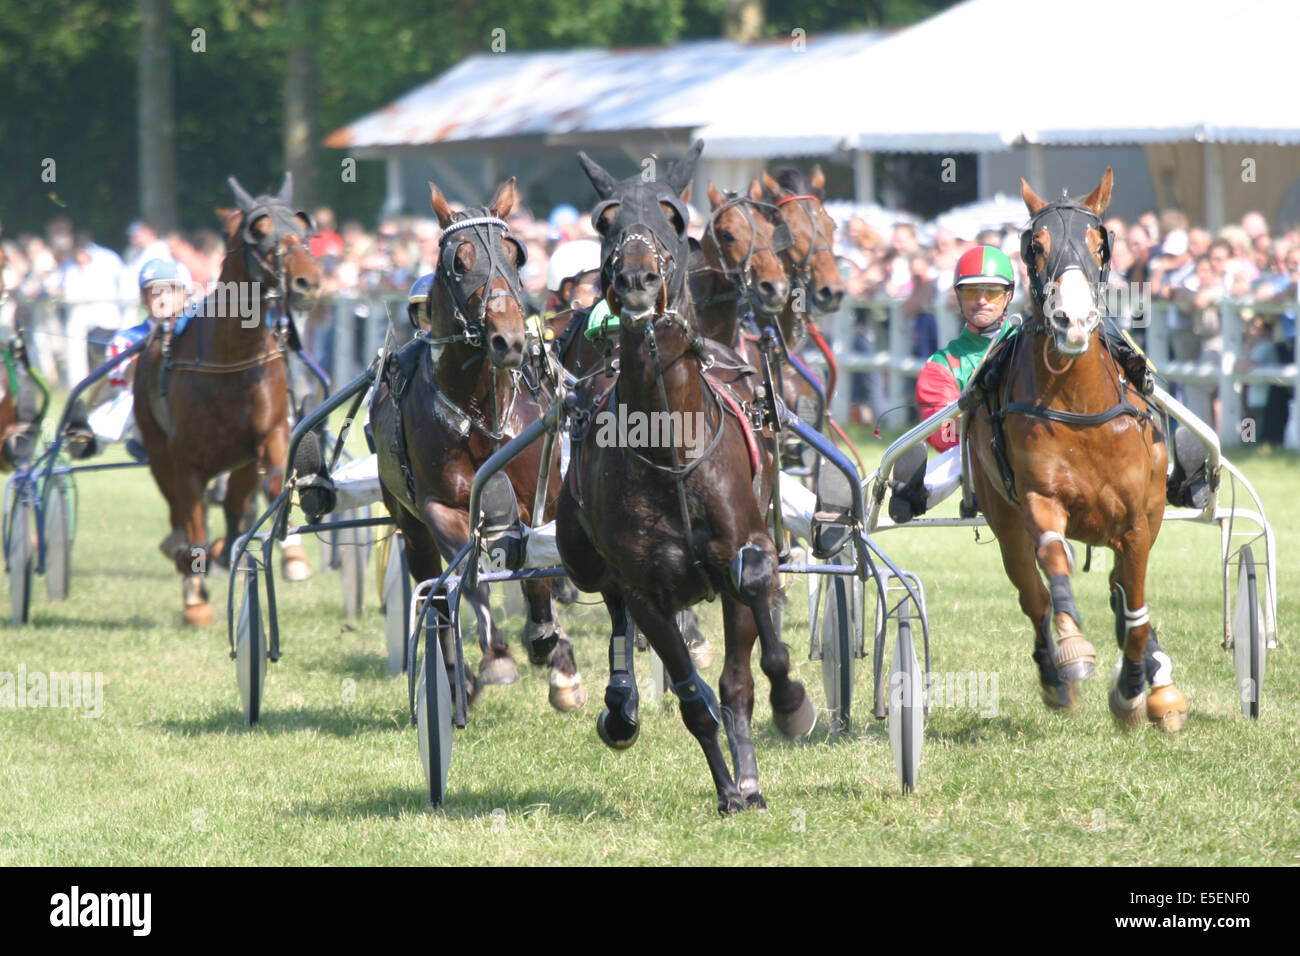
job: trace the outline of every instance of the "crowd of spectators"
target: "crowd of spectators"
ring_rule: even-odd
[[[1240,368],[1294,362],[1295,318],[1300,292],[1300,228],[1271,229],[1256,211],[1213,234],[1173,210],[1143,213],[1132,222],[1111,216],[1105,222],[1113,237],[1109,281],[1119,289],[1146,289],[1146,294],[1118,296],[1117,319],[1142,343],[1148,323],[1163,322],[1171,359],[1219,363],[1223,348],[1221,309],[1227,302],[1241,307],[1246,337]],[[68,383],[82,379],[89,369],[86,346],[139,321],[139,267],[152,258],[171,258],[186,267],[199,297],[218,281],[225,242],[216,230],[162,233],[147,222],[132,222],[120,255],[62,217],[49,221],[44,234],[0,239],[5,254],[4,285],[10,294],[0,309],[0,333],[19,324],[28,331],[31,350],[49,373],[57,361]],[[942,304],[955,313],[951,276],[956,260],[973,244],[994,244],[1006,251],[1019,271],[1015,308],[1021,306],[1027,279],[1019,255],[1019,222],[962,237],[945,228],[926,230],[900,222],[887,238],[859,217],[839,224],[835,247],[854,314],[855,351],[873,352],[884,346],[882,304],[900,303],[911,356],[924,360],[939,347],[936,311]],[[325,301],[358,300],[363,316],[375,297],[402,297],[416,277],[436,269],[440,231],[437,221],[426,217],[385,217],[372,232],[354,219],[339,224],[330,208],[318,208],[309,248],[323,267]],[[510,231],[525,244],[529,258],[521,271],[524,288],[537,312],[545,307],[547,258],[560,242],[595,235],[585,213],[563,204],[541,217],[522,207],[509,216]],[[1281,443],[1290,391],[1276,386],[1250,386],[1243,403],[1259,423],[1257,441]],[[851,381],[854,418],[869,422],[882,412],[878,375],[858,374]],[[331,348],[333,305],[322,305],[304,329],[310,347],[323,359]],[[1192,410],[1217,426],[1218,405],[1213,385],[1189,385],[1179,393]],[[692,209],[691,233],[699,237],[706,222]]]

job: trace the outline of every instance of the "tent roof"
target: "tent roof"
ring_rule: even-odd
[[[788,118],[773,133],[740,111],[699,131],[715,156],[795,152],[788,144],[801,142],[819,147],[889,151],[979,151],[1004,149],[1016,144],[1075,145],[1139,144],[1182,141],[1300,143],[1300,107],[1293,93],[1293,38],[1300,34],[1300,3],[1264,0],[1087,0],[969,0],[838,63],[810,63],[803,87],[831,91],[821,98],[786,94],[788,106],[775,112]]]
[[[728,40],[693,41],[662,48],[596,49],[475,55],[388,105],[328,135],[323,145],[335,148],[378,148],[528,137],[538,138],[627,131],[679,130],[685,133],[722,118],[746,101],[759,78],[784,76],[802,97],[810,96],[800,69],[812,56],[794,52],[789,38],[747,45]],[[838,61],[877,41],[883,34],[864,32],[806,38],[807,48],[825,61]]]

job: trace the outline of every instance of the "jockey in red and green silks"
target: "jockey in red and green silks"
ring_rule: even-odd
[[[954,274],[954,286],[963,321],[962,333],[930,357],[917,378],[916,393],[923,417],[930,418],[958,399],[989,348],[1005,331],[1006,311],[1014,293],[1015,279],[1011,260],[996,246],[976,246],[959,257]],[[961,475],[956,422],[955,418],[926,439],[941,454],[926,468],[924,445],[918,445],[903,455],[895,465],[889,514],[896,521],[906,521],[946,497],[959,485]]]

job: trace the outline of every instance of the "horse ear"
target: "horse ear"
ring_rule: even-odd
[[[518,202],[518,195],[515,176],[511,178],[499,187],[489,206],[490,211],[500,219],[505,219]]]
[[[228,238],[238,232],[242,223],[243,212],[239,210],[222,207],[217,207],[214,211],[222,226],[223,230]]]
[[[1049,204],[1046,201],[1040,198],[1029,185],[1022,176],[1021,181],[1021,195],[1029,211],[1031,216],[1035,215],[1043,208]]]
[[[1100,216],[1109,204],[1113,185],[1113,175],[1112,168],[1108,166],[1098,186],[1080,203]]]
[[[600,199],[604,200],[610,197],[616,189],[616,183],[612,176],[602,167],[588,156],[584,151],[579,151],[578,159],[583,169],[596,191]]]
[[[748,194],[750,199],[755,202],[761,201],[763,193],[761,184],[758,179],[753,179],[749,185]]]
[[[441,227],[445,229],[453,220],[453,213],[446,199],[436,185],[430,181],[429,185],[431,197],[431,207],[439,221]]]
[[[227,179],[228,184],[231,189],[237,204],[240,210],[246,211],[254,206],[254,199],[246,192],[233,175]]]
[[[668,185],[679,195],[687,188],[694,177],[694,172],[704,145],[702,140],[696,140],[683,158],[670,169],[667,175]]]
[[[724,198],[718,190],[713,182],[709,180],[707,193],[712,209],[716,209],[723,204]]]
[[[284,180],[277,197],[281,202],[287,205],[292,205],[293,185],[293,177],[291,172],[286,171]]]
[[[818,198],[822,197],[826,181],[824,173],[819,164],[813,166],[810,179],[810,183],[814,193]]]
[[[783,189],[775,179],[765,169],[762,174],[762,183],[774,198],[782,198]]]

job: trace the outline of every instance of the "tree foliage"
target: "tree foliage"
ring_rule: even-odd
[[[123,227],[137,213],[136,60],[140,15],[134,0],[0,0],[0,219],[8,233],[40,229],[50,217],[62,213],[93,229],[105,244],[121,246]],[[661,44],[719,35],[726,0],[379,0],[320,0],[320,129],[327,133],[449,69],[467,55],[489,50],[497,37],[508,51],[585,46]],[[213,226],[212,207],[230,203],[225,177],[234,173],[248,189],[276,188],[283,173],[283,89],[286,54],[293,35],[280,0],[174,0],[175,106],[181,219],[187,230]],[[952,0],[767,0],[767,34],[777,36],[799,27],[811,33],[875,26],[895,26],[927,16]],[[340,181],[338,153],[321,150],[321,197],[345,215],[372,221],[382,200],[382,176],[368,175],[345,187]],[[57,181],[41,183],[41,161],[56,159]],[[203,30],[204,51],[197,51],[194,30]]]

